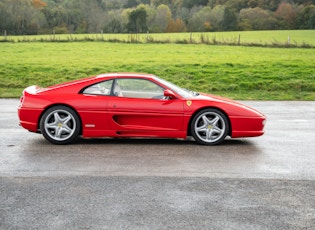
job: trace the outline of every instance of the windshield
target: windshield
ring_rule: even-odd
[[[181,88],[178,86],[172,83],[160,78],[156,77],[154,78],[164,85],[169,89],[175,92],[184,98],[187,98],[199,95],[199,94],[189,90]]]

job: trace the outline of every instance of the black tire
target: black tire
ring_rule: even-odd
[[[208,145],[216,145],[224,141],[228,133],[229,129],[229,123],[228,119],[225,114],[220,111],[216,109],[209,108],[199,111],[193,118],[191,125],[191,133],[194,138],[199,144]]]
[[[40,128],[41,132],[46,139],[50,142],[54,144],[67,144],[71,143],[76,140],[80,132],[81,124],[80,120],[78,116],[74,110],[66,106],[54,106],[45,111],[40,121]]]

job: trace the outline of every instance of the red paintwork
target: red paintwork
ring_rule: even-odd
[[[41,116],[46,109],[54,105],[65,105],[74,109],[78,114],[82,123],[82,137],[155,137],[186,138],[189,134],[189,123],[195,113],[204,108],[215,108],[219,109],[227,115],[230,121],[231,131],[229,134],[232,138],[237,137],[246,137],[259,136],[263,134],[265,116],[256,110],[234,101],[212,95],[203,94],[196,97],[184,98],[174,92],[176,99],[165,100],[157,99],[150,99],[130,98],[111,96],[84,95],[78,92],[88,86],[107,79],[124,78],[144,78],[152,81],[167,89],[164,85],[157,81],[152,75],[142,74],[118,73],[120,74],[109,74],[96,76],[44,88],[33,86],[26,88],[23,93],[18,111],[21,126],[26,129],[32,132],[39,132],[39,123]],[[191,105],[188,105],[187,101],[191,101]],[[90,127],[92,123],[95,127]]]

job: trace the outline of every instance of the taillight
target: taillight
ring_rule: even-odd
[[[20,99],[20,106],[22,106],[24,100],[24,96],[21,96]]]

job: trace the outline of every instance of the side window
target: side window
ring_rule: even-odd
[[[107,81],[101,82],[90,86],[86,88],[83,92],[83,94],[101,95],[110,95],[111,89],[113,82],[113,80],[109,80]]]
[[[125,78],[127,79],[116,79],[116,83],[114,87],[114,94],[118,96],[124,97],[135,98],[144,98],[151,99],[153,98],[158,99],[162,99],[164,96],[164,88],[163,88],[155,83],[148,80],[142,79],[131,79]]]

